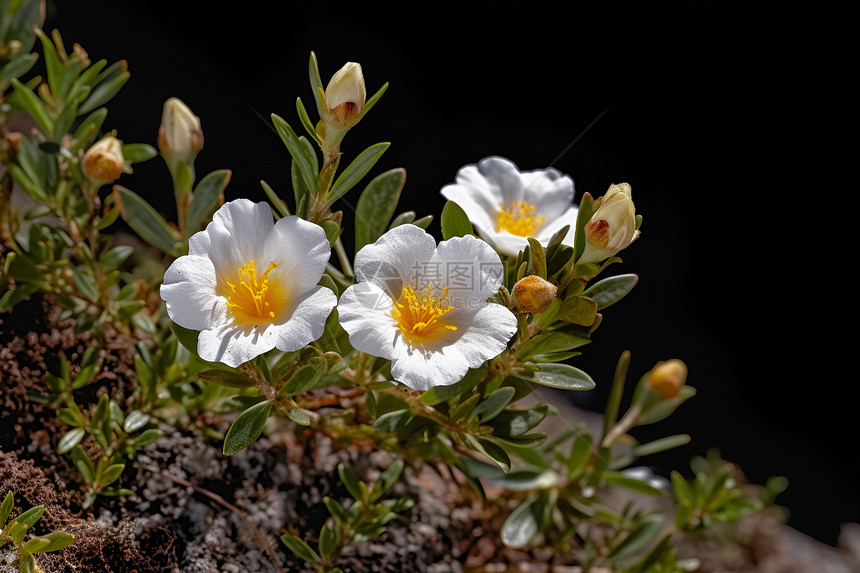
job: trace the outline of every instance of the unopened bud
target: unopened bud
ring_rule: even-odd
[[[635,207],[632,200],[632,190],[630,185],[625,183],[610,186],[599,207],[585,226],[586,245],[582,255],[578,262],[585,263],[603,261],[625,248],[639,236],[639,232],[635,227]]]
[[[348,61],[330,80],[325,91],[325,101],[327,110],[325,114],[325,121],[333,127],[340,129],[349,128],[356,124],[360,117],[366,101],[366,88],[360,64]]]
[[[178,98],[172,97],[164,103],[162,118],[157,141],[162,155],[181,161],[187,161],[193,159],[202,148],[204,140],[199,118]]]
[[[536,314],[544,311],[556,297],[558,289],[555,285],[537,275],[529,275],[517,282],[513,290],[513,297],[519,307],[532,314]]]
[[[685,384],[687,376],[687,368],[684,362],[678,359],[670,359],[670,360],[658,362],[652,369],[649,375],[648,379],[651,391],[655,395],[665,400],[669,400],[677,396],[682,386]]]
[[[100,140],[88,149],[83,158],[83,171],[92,179],[103,184],[113,183],[124,172],[132,172],[124,160],[121,143],[116,137],[108,135]]]

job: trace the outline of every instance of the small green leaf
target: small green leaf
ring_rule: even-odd
[[[279,214],[283,217],[290,216],[290,211],[284,200],[279,197],[271,187],[269,184],[262,180],[261,179],[260,183],[266,195]]]
[[[307,411],[301,408],[294,408],[286,412],[287,417],[295,423],[302,426],[309,426],[311,422],[310,416]]]
[[[473,227],[467,215],[459,205],[452,201],[447,201],[442,211],[440,221],[443,239],[447,240],[454,237],[462,237],[473,233]]]
[[[493,479],[488,480],[492,484],[510,491],[533,491],[552,488],[556,487],[561,484],[560,476],[553,469],[545,469],[541,471],[523,470],[511,472],[503,476]]]
[[[124,61],[120,61],[112,65],[99,75],[99,79],[90,92],[88,97],[78,109],[78,114],[85,114],[103,105],[111,99],[112,99],[130,78],[130,74]]]
[[[23,512],[11,521],[25,525],[27,529],[31,528],[41,517],[44,512],[44,504],[30,508],[29,510]]]
[[[373,486],[370,493],[369,501],[374,502],[387,492],[398,480],[404,468],[404,462],[398,459],[391,464],[381,473],[379,478]]]
[[[527,547],[542,529],[544,509],[540,501],[541,497],[537,495],[531,495],[513,510],[505,520],[500,530],[501,540],[508,547],[519,549]]]
[[[609,432],[610,428],[617,420],[620,403],[622,397],[630,362],[631,356],[630,351],[624,351],[620,357],[616,365],[612,383],[602,419],[602,435],[605,436]]]
[[[664,519],[661,516],[652,514],[646,517],[643,522],[616,546],[611,550],[607,557],[608,560],[619,560],[629,556],[641,550],[657,537],[662,529]]]
[[[319,540],[319,552],[322,560],[327,562],[331,559],[335,545],[336,539],[335,533],[324,524],[320,531]]]
[[[139,410],[133,410],[126,418],[123,425],[123,430],[127,433],[132,433],[141,429],[149,423],[150,417],[149,415]]]
[[[46,105],[30,88],[20,82],[16,79],[12,79],[11,84],[14,90],[15,101],[33,118],[45,134],[49,136],[53,135],[54,127],[54,122]]]
[[[505,410],[488,423],[493,427],[495,435],[506,438],[511,437],[518,437],[524,435],[529,431],[536,427],[546,416],[549,412],[549,406],[545,404],[539,404],[535,406],[527,409]]]
[[[318,113],[321,118],[323,114],[323,109],[320,95],[320,90],[324,91],[325,87],[322,82],[320,75],[317,59],[315,54],[311,51],[309,59],[309,77],[311,88],[315,101]]]
[[[57,452],[62,454],[68,452],[82,441],[86,434],[85,429],[79,427],[71,430],[62,437],[58,443],[57,448]]]
[[[467,434],[467,439],[473,448],[484,455],[499,466],[505,473],[511,470],[511,461],[506,451],[501,447],[495,443],[486,439],[480,438]]]
[[[329,191],[326,199],[329,204],[331,204],[344,195],[366,175],[391,144],[387,142],[381,142],[373,145],[361,152],[337,178]]]
[[[529,266],[531,274],[540,276],[541,278],[546,279],[547,277],[547,264],[545,256],[545,252],[539,241],[533,237],[529,237],[527,238],[530,248],[530,264]]]
[[[298,136],[287,122],[276,114],[272,114],[271,118],[278,133],[297,166],[298,171],[306,187],[311,190],[316,190],[318,174],[318,160],[312,148],[304,145],[301,140],[308,141]]]
[[[571,449],[571,453],[567,460],[568,480],[574,480],[580,477],[585,470],[589,460],[591,459],[593,448],[593,436],[589,433],[583,433],[577,437]]]
[[[117,480],[121,475],[125,468],[125,464],[121,463],[119,464],[113,464],[108,466],[97,476],[97,480],[102,487],[110,484]]]
[[[180,252],[177,247],[179,237],[169,226],[161,215],[157,213],[151,205],[135,193],[119,185],[114,185],[113,195],[117,206],[123,218],[141,238],[160,250],[172,256],[179,256]]]
[[[185,225],[186,233],[191,234],[203,228],[215,212],[224,202],[224,191],[230,181],[232,174],[231,170],[224,169],[214,171],[208,174],[198,183],[193,192],[192,199],[185,217]]]
[[[315,563],[321,561],[320,557],[315,553],[305,541],[291,534],[283,534],[280,538],[283,543],[298,557],[309,563]]]
[[[641,457],[658,453],[684,445],[691,441],[691,436],[687,434],[678,434],[658,439],[651,442],[634,447],[632,451],[634,456]]]
[[[199,371],[194,374],[195,377],[206,382],[226,387],[235,388],[247,388],[253,386],[254,382],[235,371],[218,369],[205,369]]]
[[[136,448],[140,448],[155,442],[160,437],[163,435],[163,431],[155,428],[150,428],[138,435],[133,442],[133,446]]]
[[[406,171],[400,167],[385,172],[375,177],[365,188],[357,202],[355,216],[355,253],[366,245],[374,242],[384,233],[395,210],[406,180]]]
[[[322,358],[313,358],[306,364],[297,369],[280,390],[278,395],[287,396],[291,396],[303,393],[312,388],[319,380],[325,371],[325,367],[326,361]]]
[[[32,554],[27,552],[21,552],[19,555],[19,567],[18,569],[19,573],[41,573],[41,569],[37,566],[34,558]]]
[[[127,245],[120,245],[103,252],[98,261],[104,266],[111,269],[117,268],[130,256],[134,253],[134,247]]]
[[[155,148],[147,144],[141,143],[134,143],[132,144],[123,144],[122,149],[123,159],[127,162],[131,164],[139,163],[147,161],[157,156],[158,152]]]
[[[13,494],[11,490],[9,490],[6,495],[3,501],[0,505],[0,531],[6,523],[13,507],[14,503],[14,499]]]
[[[588,222],[593,214],[594,200],[592,196],[586,192],[581,199],[577,215],[577,219],[575,227],[574,254],[574,260],[579,260],[585,248],[586,239],[585,238],[585,226]]]
[[[95,282],[95,280],[85,267],[79,266],[74,266],[72,273],[75,285],[78,292],[89,300],[94,302],[98,300],[98,291]]]
[[[389,85],[387,81],[376,93],[367,100],[360,114],[359,119],[360,120],[367,114],[378,101],[387,89]]]
[[[223,453],[229,456],[237,453],[252,443],[259,437],[263,430],[272,408],[272,403],[268,401],[263,401],[247,409],[240,414],[230,427],[225,438],[223,449]]]
[[[611,471],[604,471],[603,476],[604,480],[609,484],[642,494],[660,497],[664,495],[664,491],[652,486],[646,481],[629,476],[622,473]]]
[[[515,389],[511,387],[501,387],[494,391],[477,405],[471,416],[475,417],[482,423],[489,421],[498,416],[511,401],[515,393]]]
[[[638,281],[638,276],[634,274],[625,274],[604,279],[591,286],[581,294],[592,299],[597,303],[597,310],[601,310],[619,301],[630,292],[634,288]]]
[[[594,388],[595,384],[591,377],[583,371],[579,369],[569,365],[561,363],[544,363],[539,366],[541,370],[519,372],[515,376],[523,380],[541,385],[560,389],[571,390],[589,390]]]
[[[338,465],[338,471],[340,478],[347,490],[354,499],[359,502],[363,501],[363,491],[361,487],[359,478],[352,469],[342,463]]]
[[[316,131],[314,125],[310,118],[300,97],[297,97],[296,104],[297,112],[301,122],[308,134],[318,145],[322,143]]]

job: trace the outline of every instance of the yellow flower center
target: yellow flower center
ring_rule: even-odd
[[[545,221],[544,217],[535,214],[535,207],[525,202],[514,201],[508,209],[500,204],[500,212],[496,223],[497,231],[507,231],[512,234],[524,237],[533,236],[538,226]]]
[[[268,274],[278,265],[271,261],[266,271],[258,279],[256,270],[255,261],[251,261],[236,270],[238,279],[235,284],[226,280],[229,290],[227,297],[227,305],[236,320],[241,323],[257,323],[271,321],[283,307],[284,299],[282,290],[277,283],[269,281]]]
[[[411,339],[428,340],[432,336],[441,334],[448,330],[457,330],[456,326],[446,324],[440,319],[454,308],[442,302],[448,293],[448,289],[444,287],[442,297],[432,297],[433,284],[428,286],[426,295],[417,295],[410,283],[403,288],[400,299],[391,310],[391,314],[403,334]]]

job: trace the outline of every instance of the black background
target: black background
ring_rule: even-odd
[[[372,173],[403,166],[408,174],[401,209],[439,215],[443,201],[438,192],[462,166],[492,154],[509,157],[524,171],[553,165],[575,179],[577,201],[585,191],[600,196],[610,183],[629,182],[643,220],[642,237],[609,273],[636,272],[641,282],[629,297],[607,311],[593,342],[575,362],[596,378],[598,390],[576,396],[577,403],[600,411],[617,356],[626,348],[632,352],[631,378],[636,379],[659,360],[678,356],[689,365],[689,380],[700,392],[670,419],[634,432],[642,441],[680,431],[693,435],[689,445],[651,460],[659,470],[686,469],[689,457],[715,446],[758,484],[775,474],[789,477],[790,487],[778,500],[791,510],[791,525],[825,542],[836,543],[840,522],[860,520],[857,409],[855,266],[857,58],[846,4],[783,3],[587,3],[567,6],[543,3],[428,4],[414,7],[374,3],[234,3],[94,2],[49,3],[47,29],[59,28],[68,44],[79,42],[94,59],[127,59],[132,79],[112,103],[105,127],[127,142],[155,143],[163,101],[178,95],[202,118],[206,146],[197,159],[198,175],[223,167],[234,170],[226,197],[264,200],[260,179],[290,198],[289,157],[267,118],[275,112],[301,131],[294,103],[298,95],[313,110],[306,66],[311,49],[318,55],[324,83],[346,60],[362,63],[370,95],[387,80],[390,90],[344,143],[345,161],[378,140],[393,142]],[[160,159],[139,165],[120,182],[150,199],[172,217],[169,174]],[[357,195],[349,193],[343,206],[347,220]],[[605,114],[569,149],[569,145],[605,110]]]

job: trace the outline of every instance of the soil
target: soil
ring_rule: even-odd
[[[110,573],[245,573],[314,572],[277,539],[286,531],[316,543],[309,535],[319,531],[328,516],[321,499],[329,495],[347,505],[349,497],[336,472],[337,463],[345,462],[365,480],[373,480],[393,459],[389,452],[335,448],[329,436],[285,425],[274,427],[248,448],[229,458],[220,453],[220,442],[196,427],[182,430],[163,424],[164,437],[141,450],[120,479],[120,486],[135,490],[134,496],[99,498],[93,508],[83,509],[78,473],[66,457],[55,453],[56,442],[64,431],[52,408],[27,399],[28,392],[44,392],[44,373],[56,367],[56,354],[63,351],[73,364],[92,341],[87,333],[75,333],[72,322],[60,320],[58,309],[39,296],[20,304],[0,325],[0,497],[13,490],[17,513],[35,505],[45,505],[45,514],[30,531],[36,536],[60,529],[76,535],[75,543],[61,551],[37,556],[45,573],[89,572]],[[500,546],[497,530],[508,511],[503,504],[483,504],[445,468],[408,467],[390,495],[414,499],[416,505],[391,522],[381,538],[347,547],[339,564],[345,572],[420,572],[424,573],[533,572],[576,573],[579,567],[549,565],[552,554],[514,551]],[[682,541],[680,553],[701,559],[702,571],[803,572],[849,573],[860,570],[860,531],[847,527],[843,549],[822,546],[783,525],[775,514],[765,512],[743,522],[739,530],[743,544],[726,547],[692,538]],[[108,333],[101,360],[108,366],[81,400],[92,407],[104,391],[122,405],[130,385],[132,341],[117,333]],[[8,545],[0,550],[0,573],[16,573],[15,556]],[[225,431],[230,419],[213,421],[216,430]]]

